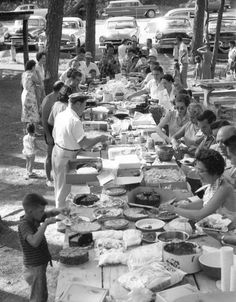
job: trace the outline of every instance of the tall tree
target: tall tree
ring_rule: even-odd
[[[49,0],[48,3],[47,26],[46,24],[46,38],[47,42],[46,49],[46,71],[45,69],[46,74],[45,87],[46,94],[52,91],[53,84],[58,78],[58,70],[60,51],[60,47],[62,27],[63,12],[64,4],[64,0]]]
[[[96,16],[96,1],[92,0],[86,0],[86,39],[85,43],[86,51],[88,51],[92,52],[93,57],[95,58],[95,34]]]
[[[219,41],[221,26],[222,18],[224,10],[225,0],[221,0],[220,9],[219,7],[217,22],[215,38],[214,45],[212,61],[211,66],[211,74],[212,78],[214,78],[215,72],[216,60],[218,55]]]
[[[197,49],[202,46],[203,41],[204,27],[205,6],[205,1],[199,0],[197,0],[196,3],[196,12],[194,22],[193,32],[192,47],[192,58],[194,58],[197,54]]]

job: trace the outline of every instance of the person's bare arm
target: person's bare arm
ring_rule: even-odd
[[[205,207],[201,207],[203,208],[197,210],[195,209],[185,209],[178,207],[170,206],[167,210],[171,212],[195,221],[198,221],[216,212],[216,211],[222,204],[222,203],[225,199],[228,193],[228,187],[226,186],[220,186],[214,195],[210,200]]]
[[[44,234],[48,225],[51,224],[53,224],[57,222],[57,219],[53,217],[49,218],[46,218],[45,220],[38,229],[38,231],[34,234],[29,234],[26,238],[26,240],[32,247],[37,248],[40,244],[41,243],[44,236]]]
[[[107,141],[108,140],[108,136],[106,135],[101,135],[99,136],[98,136],[94,138],[87,138],[85,135],[84,138],[79,142],[79,146],[80,145],[82,149],[89,149],[95,145],[100,142],[102,142],[102,143]]]
[[[132,94],[127,97],[127,100],[130,100],[135,97],[140,96],[144,94],[148,94],[147,90],[145,89],[141,89],[143,90],[140,90]]]

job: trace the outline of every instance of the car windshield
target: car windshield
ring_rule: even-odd
[[[236,31],[236,18],[235,20],[229,19],[224,19],[226,20],[222,20],[221,25],[221,31]],[[217,20],[213,20],[209,22],[209,30],[213,30],[212,31],[216,29],[217,24]]]
[[[134,28],[136,27],[134,22],[133,21],[125,20],[123,21],[109,21],[107,27],[109,29],[117,29],[130,28]]]
[[[186,19],[177,19],[175,20],[166,20],[166,27],[169,28],[185,28],[190,27],[190,24],[188,20]]]
[[[78,26],[76,22],[72,21],[63,21],[62,28],[74,29],[79,27]]]
[[[28,26],[31,27],[37,27],[41,26],[39,24],[39,20],[37,19],[29,19],[28,22]],[[15,27],[22,27],[23,25],[23,21],[21,20],[16,20],[15,23]]]

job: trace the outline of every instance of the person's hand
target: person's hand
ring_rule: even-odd
[[[175,140],[171,140],[172,146],[174,150],[178,150],[179,146],[178,142]]]
[[[106,142],[110,139],[110,135],[101,135],[100,138],[100,142]]]
[[[48,215],[55,216],[56,216],[60,214],[61,212],[61,210],[57,208],[55,208],[53,209],[48,212],[50,214]]]
[[[53,223],[59,222],[57,221],[59,220],[54,217],[49,217],[51,218],[46,218],[44,222],[47,226],[51,224],[55,224]]]
[[[66,207],[65,208],[61,208],[59,209],[61,214],[67,216],[69,215],[71,210],[69,209],[71,208]]]

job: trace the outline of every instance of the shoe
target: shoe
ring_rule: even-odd
[[[46,186],[49,187],[54,187],[54,185],[53,181],[49,180],[46,181]]]

